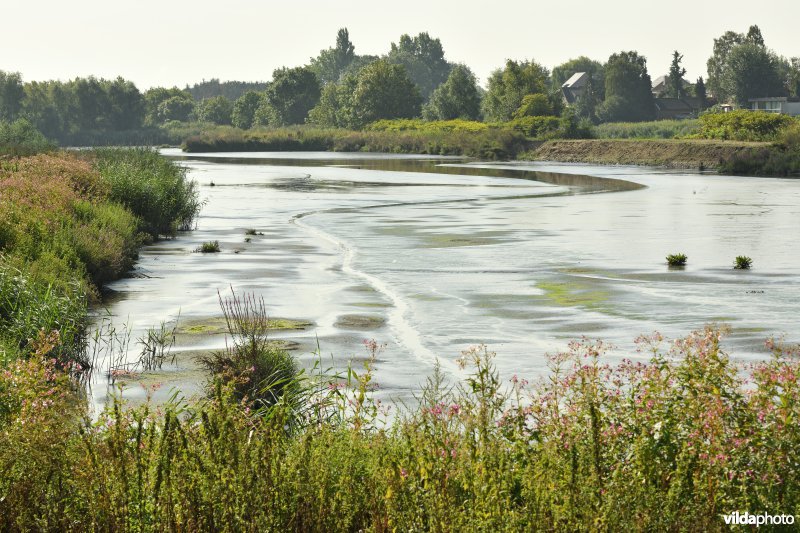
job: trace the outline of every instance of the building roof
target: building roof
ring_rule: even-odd
[[[563,85],[562,83],[562,88],[579,88],[585,85],[589,78],[588,74],[585,72],[575,72]]]
[[[669,74],[663,75],[656,78],[652,83],[652,88],[655,89],[665,88],[669,82]],[[685,87],[692,85],[690,82],[685,79],[682,79],[683,85]]]
[[[684,99],[674,98],[655,98],[654,101],[656,108],[661,111],[684,112],[691,113],[693,110],[692,106]]]

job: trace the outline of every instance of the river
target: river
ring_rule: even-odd
[[[468,346],[485,342],[496,354],[501,375],[534,378],[546,372],[547,354],[564,349],[569,340],[586,336],[612,342],[609,362],[636,356],[633,340],[640,334],[658,331],[671,338],[713,322],[731,327],[724,347],[740,360],[766,358],[765,338],[787,334],[786,341],[799,341],[800,291],[798,232],[800,217],[800,181],[737,177],[649,168],[540,163],[476,164],[461,159],[367,154],[299,153],[185,154],[177,150],[162,150],[188,167],[206,201],[195,230],[144,248],[132,277],[112,283],[102,314],[120,330],[129,328],[131,358],[139,348],[134,340],[162,321],[199,325],[219,315],[218,292],[253,293],[263,298],[272,316],[309,321],[304,330],[275,332],[275,337],[289,339],[299,360],[308,367],[321,355],[324,365],[346,366],[348,359],[364,360],[363,339],[385,343],[374,369],[380,397],[409,402],[438,359],[445,373],[457,379],[456,357]],[[141,400],[149,386],[159,400],[178,388],[188,397],[201,394],[205,375],[192,361],[198,353],[225,348],[226,336],[210,327],[201,335],[180,334],[173,349],[177,361],[127,380],[126,397]],[[92,392],[96,405],[108,400],[105,374],[97,371]],[[668,269],[664,256],[680,251],[689,257],[685,269]],[[741,272],[731,268],[736,255],[752,256],[753,269]],[[219,240],[220,254],[193,253],[202,242]],[[251,227],[264,235],[245,236]]]

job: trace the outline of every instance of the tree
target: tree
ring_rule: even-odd
[[[520,106],[525,95],[540,93],[546,93],[548,70],[534,61],[526,61],[519,63],[512,60],[507,60],[505,67],[494,71],[489,78],[487,92],[483,100],[483,111],[486,121],[505,121],[510,120],[514,113]]]
[[[309,122],[323,126],[332,127],[361,128],[370,123],[382,119],[408,118],[417,117],[420,111],[421,97],[416,85],[411,81],[403,65],[392,64],[385,60],[378,60],[361,69],[357,75],[346,75],[338,84],[329,84],[324,89],[318,105],[309,112]]]
[[[227,125],[231,124],[232,111],[233,105],[230,100],[223,96],[219,96],[206,99],[197,104],[195,109],[197,117],[200,121],[209,122],[220,125]]]
[[[280,126],[304,123],[310,110],[320,101],[320,84],[316,75],[309,67],[296,67],[276,69],[273,74],[273,80],[268,85],[255,116],[255,123],[262,125]]]
[[[232,117],[232,124],[238,128],[245,129],[249,129],[253,126],[255,115],[262,102],[262,93],[254,91],[248,91],[234,102]]]
[[[8,73],[0,70],[0,120],[11,122],[17,118],[22,109],[25,92],[21,77],[19,73]]]
[[[729,59],[734,49],[742,45],[749,44],[766,50],[764,39],[759,27],[754,25],[750,27],[746,35],[732,31],[728,31],[714,41],[713,52],[707,63],[708,76],[707,83],[707,88],[719,102],[724,103],[736,99],[735,95],[729,92],[732,86]]]
[[[142,95],[133,82],[118,78],[113,81],[105,83],[109,101],[108,118],[108,126],[117,131],[141,128],[145,118],[145,103]]]
[[[795,57],[790,60],[786,77],[786,88],[789,95],[795,98],[800,97],[800,57]]]
[[[352,127],[362,127],[379,119],[412,118],[419,115],[422,99],[418,88],[410,78],[406,70],[402,65],[392,64],[384,60],[379,60],[363,68],[358,74],[355,89],[352,96],[353,120]]]
[[[170,97],[163,101],[158,106],[154,124],[161,124],[170,121],[178,121],[185,122],[190,120],[192,114],[195,110],[195,103],[192,98],[182,94]]]
[[[722,92],[740,107],[748,107],[750,98],[781,96],[786,95],[784,80],[781,75],[781,59],[762,45],[746,42],[734,47],[727,56],[725,69],[718,83]]]
[[[460,118],[470,120],[477,120],[480,115],[480,96],[475,75],[467,66],[460,64],[453,67],[446,81],[434,90],[428,103],[423,110],[423,116],[428,120],[448,120]]]
[[[705,85],[703,77],[699,77],[696,82],[694,88],[694,92],[695,96],[700,102],[701,108],[705,109],[707,100],[707,94]]]
[[[412,38],[406,34],[402,35],[398,43],[392,43],[390,51],[387,57],[389,62],[405,66],[409,76],[418,87],[423,98],[428,100],[433,91],[446,80],[452,67],[444,58],[444,53],[441,41],[437,38],[433,38],[425,31]]]
[[[338,29],[335,47],[320,51],[319,55],[315,58],[311,58],[310,63],[310,67],[317,76],[320,83],[324,85],[337,82],[343,73],[356,57],[354,52],[355,48],[349,37],[349,32],[347,28]]]
[[[597,109],[600,99],[598,96],[596,88],[596,81],[590,77],[587,81],[583,91],[577,98],[574,107],[574,114],[577,119],[584,119],[593,122],[598,122]]]
[[[674,98],[682,98],[686,96],[682,78],[686,75],[686,69],[681,66],[682,56],[677,50],[673,52],[673,57],[669,71],[668,78],[668,82],[669,86],[666,95]]]
[[[171,98],[176,97],[189,102],[193,111],[194,105],[194,100],[192,96],[188,91],[182,90],[176,87],[171,88],[155,87],[148,90],[144,93],[144,99],[145,115],[144,124],[150,126],[162,123],[165,119],[161,114],[160,107],[162,103]],[[174,108],[175,102],[169,106]],[[169,120],[180,120],[182,119],[171,119]]]
[[[605,67],[605,90],[606,100],[600,110],[603,120],[614,121],[635,121],[650,120],[654,118],[654,108],[651,79],[647,71],[646,59],[634,51],[616,53],[610,57]]]
[[[521,118],[525,116],[546,116],[553,115],[553,108],[547,95],[539,93],[524,95],[520,106],[514,113],[513,118]]]

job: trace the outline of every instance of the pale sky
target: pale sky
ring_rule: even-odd
[[[768,47],[785,56],[800,56],[800,2],[785,0],[767,2],[695,0],[672,0],[657,2],[642,0],[527,0],[397,0],[390,2],[355,0],[226,0],[222,1],[196,0],[0,0],[0,70],[20,72],[25,80],[65,79],[91,75],[110,78],[120,75],[135,82],[141,90],[153,86],[182,86],[206,79],[267,81],[276,67],[300,65],[334,43],[337,28],[347,26],[357,54],[384,54],[403,32],[413,35],[425,30],[442,41],[448,60],[468,64],[483,84],[491,71],[502,65],[505,59],[534,59],[549,68],[581,54],[604,62],[613,51],[636,50],[646,56],[652,79],[667,72],[673,49],[682,52],[689,81],[706,75],[705,62],[712,52],[713,39],[730,29],[744,33],[751,24],[759,24]]]

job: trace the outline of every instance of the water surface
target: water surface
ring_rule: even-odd
[[[501,374],[533,377],[547,370],[545,353],[563,349],[569,340],[585,335],[610,341],[616,346],[609,359],[631,354],[635,336],[657,330],[668,336],[681,336],[710,322],[729,324],[732,331],[725,347],[742,359],[765,358],[764,339],[785,333],[794,342],[800,303],[797,245],[800,185],[792,180],[734,177],[643,168],[536,163],[476,164],[453,158],[359,154],[304,153],[188,154],[165,150],[188,167],[207,202],[194,231],[143,249],[134,277],[113,283],[108,309],[114,322],[129,324],[134,339],[161,320],[199,320],[219,314],[217,291],[253,292],[264,298],[273,316],[308,320],[314,324],[305,330],[275,333],[299,343],[298,356],[310,366],[315,348],[339,366],[365,355],[361,340],[372,337],[386,345],[375,368],[382,395],[407,400],[439,359],[446,373],[459,374],[452,361],[468,346],[486,342],[496,353]],[[186,357],[158,375],[166,391],[176,384],[189,394],[199,392],[202,378]],[[223,334],[180,339],[176,350],[188,353],[225,347]],[[686,269],[668,270],[663,257],[679,251],[690,257]],[[750,255],[755,262],[752,271],[732,270],[735,255]],[[192,253],[203,241],[218,240],[223,251],[217,254]],[[93,394],[101,403],[107,390],[97,385]],[[249,227],[264,233],[244,242]],[[127,394],[141,397],[143,389],[131,388]]]

